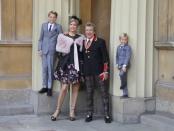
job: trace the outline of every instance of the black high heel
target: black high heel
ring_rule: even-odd
[[[70,113],[69,120],[71,121],[75,121],[76,120],[75,115],[74,113],[75,109],[72,109]]]
[[[56,109],[55,113],[51,116],[51,120],[54,121],[56,121],[61,111],[59,110],[61,109]],[[57,111],[58,112],[56,116],[54,115],[56,112]]]

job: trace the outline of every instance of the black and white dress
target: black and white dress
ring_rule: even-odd
[[[83,38],[82,36],[77,34],[74,36],[67,35],[61,34],[59,38],[59,35],[58,37],[56,48],[57,52],[58,50],[59,57],[58,66],[57,64],[56,70],[54,74],[55,79],[59,81],[64,84],[75,84],[80,82],[81,75],[82,69],[82,64],[81,64],[83,60],[82,48],[83,46]]]

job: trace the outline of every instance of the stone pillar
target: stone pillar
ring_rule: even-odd
[[[111,77],[110,83],[111,87],[110,92],[113,96],[113,114],[115,119],[121,122],[127,122],[125,123],[134,122],[138,122],[139,115],[147,110],[149,110],[154,110],[154,106],[152,109],[146,104],[147,99],[143,99],[146,97],[153,97],[153,20],[154,0],[112,0],[111,7],[112,5],[111,12],[111,22],[110,45],[110,49],[111,71]],[[119,44],[118,38],[120,33],[127,32],[129,36],[129,44],[131,45],[133,53],[131,60],[131,67],[128,74],[128,87],[130,99],[123,100],[118,97],[122,95],[122,93],[120,90],[120,82],[118,72],[116,68],[116,48]],[[135,109],[139,108],[138,111]],[[148,103],[149,106],[149,100]],[[141,108],[138,107],[141,106]]]
[[[39,55],[37,53],[38,41],[40,33],[42,23],[47,21],[48,13],[50,10],[54,10],[58,12],[58,24],[59,22],[62,26],[64,31],[67,31],[68,27],[68,21],[69,11],[68,13],[69,5],[69,0],[33,0],[33,35],[32,54],[32,88],[33,92],[31,96],[31,102],[34,106],[34,109],[35,113],[46,113],[51,111],[51,112],[55,109],[57,98],[57,93],[52,97],[48,97],[45,95],[39,95],[37,92],[38,90],[42,88],[42,74],[41,59]],[[54,82],[54,90],[58,90],[59,89],[58,82]]]
[[[63,30],[65,30],[66,32],[68,25],[68,0],[64,0],[63,2],[60,0],[34,0],[33,3],[33,50],[32,55],[33,53],[32,62],[32,89],[35,91],[39,90],[42,86],[42,81],[41,62],[41,58],[38,56],[37,51],[39,35],[40,35],[41,25],[42,23],[47,21],[47,17],[48,13],[50,10],[54,10],[58,12],[58,23],[59,23],[63,26]]]

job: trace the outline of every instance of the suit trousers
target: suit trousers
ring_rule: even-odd
[[[53,84],[53,79],[54,67],[54,63],[55,55],[53,54],[49,54],[50,53],[46,54],[43,54],[42,57],[42,80],[43,78],[42,84],[43,88],[46,88],[51,89]]]
[[[124,71],[120,69],[119,76],[120,76],[121,84],[120,89],[124,90],[123,91],[123,95],[128,95],[127,82],[127,70],[125,73]]]
[[[94,99],[93,101],[94,93],[95,85],[100,88],[102,99],[104,111],[105,115],[108,115],[109,113],[109,98],[108,87],[106,85],[106,81],[102,81],[99,77],[98,75],[95,75],[91,76],[86,76],[85,79],[86,86],[87,98],[87,110],[88,114],[92,114],[91,115],[93,114],[93,109]]]

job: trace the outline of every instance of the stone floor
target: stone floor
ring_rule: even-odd
[[[68,120],[68,117],[62,116],[59,117],[58,121],[52,122],[49,115],[43,115],[39,116],[33,115],[20,115],[16,116],[0,116],[0,131],[156,131],[154,128],[146,125],[140,124],[133,124],[127,125],[129,124],[124,125],[119,123],[113,122],[111,124],[107,124],[103,122],[105,121],[100,117],[95,117],[93,121],[89,123],[85,123],[84,120],[84,118],[82,117],[77,118],[77,120],[73,122]]]

